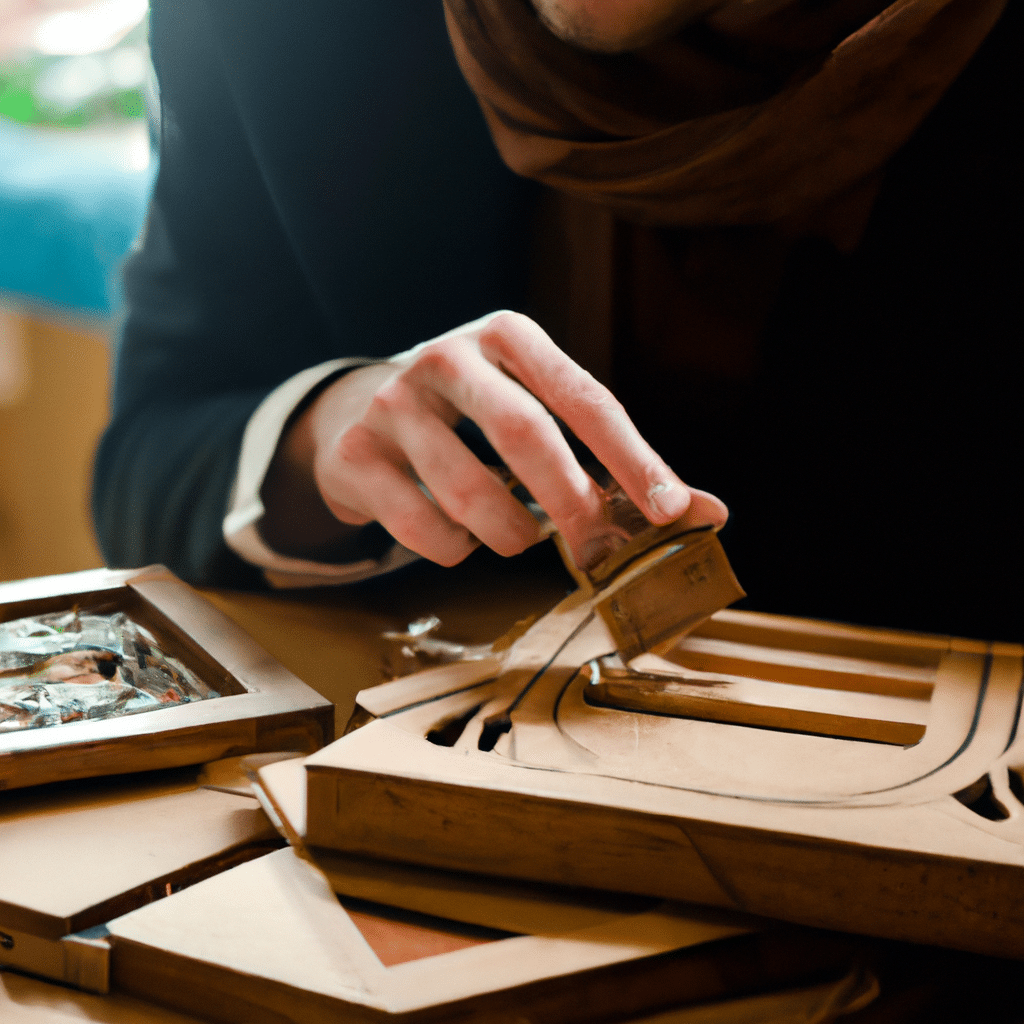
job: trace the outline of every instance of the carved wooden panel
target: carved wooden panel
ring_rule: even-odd
[[[1020,728],[1023,681],[1021,646],[892,632],[753,613],[720,611],[673,646],[646,607],[662,607],[662,618],[690,621],[690,609],[675,590],[661,589],[653,606],[629,597],[649,579],[680,579],[666,564],[685,567],[686,541],[662,537],[620,563],[604,580],[587,581],[507,648],[481,660],[434,668],[361,693],[351,733],[308,760],[308,841],[317,846],[455,869],[691,900],[808,924],[1024,958],[1024,731]],[[629,641],[621,623],[632,616],[637,625]],[[641,636],[652,621],[651,644]]]

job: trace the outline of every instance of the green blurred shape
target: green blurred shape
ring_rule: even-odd
[[[23,88],[6,88],[0,91],[0,115],[4,116],[24,124],[34,124],[39,122],[39,112],[34,98],[30,90]]]

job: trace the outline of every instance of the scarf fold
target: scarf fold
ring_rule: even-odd
[[[701,19],[664,42],[629,54],[595,54],[563,43],[542,25],[527,0],[444,0],[450,35],[461,69],[477,96],[503,159],[512,170],[645,225],[773,225],[793,233],[851,234],[836,208],[852,209],[855,222],[865,219],[883,165],[906,141],[971,58],[1000,15],[1008,0],[896,0],[867,20],[849,24],[851,13],[884,6],[860,0],[832,0],[824,5],[791,0],[789,34],[730,24],[727,17]],[[824,9],[835,11],[836,39],[807,43],[806,25]],[[779,26],[776,10],[760,27]]]

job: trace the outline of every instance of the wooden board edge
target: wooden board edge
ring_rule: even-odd
[[[312,848],[324,847],[359,856],[420,863],[433,868],[632,893],[717,906],[814,927],[834,928],[1024,960],[1024,890],[1021,865],[976,861],[957,856],[903,851],[826,837],[743,829],[728,824],[677,818],[541,796],[355,771],[331,773],[309,770],[307,840]],[[978,907],[967,907],[962,897],[967,878],[981,894]],[[572,842],[562,837],[571,819]],[[765,878],[777,875],[780,883],[765,886]]]

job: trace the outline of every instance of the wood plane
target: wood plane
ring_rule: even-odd
[[[0,790],[64,780],[197,764],[256,751],[284,750],[313,751],[333,737],[333,707],[274,660],[224,614],[165,569],[159,566],[133,571],[97,570],[0,584],[0,623],[75,608],[87,613],[123,612],[150,632],[167,651],[222,696],[119,717],[88,719],[43,727],[0,732]]]
[[[1021,646],[863,628],[750,612],[715,610],[739,593],[714,535],[661,528],[640,534],[595,571],[576,574],[581,587],[519,635],[506,638],[483,657],[428,669],[360,693],[348,735],[307,759],[307,840],[313,847],[461,871],[691,901],[809,925],[1024,959],[1024,730],[1020,728],[1024,678]]]
[[[584,1022],[647,1018],[680,1024],[772,1019],[785,1011],[797,1019],[820,1019],[824,1008],[838,1013],[867,1004],[878,991],[872,974],[857,968],[849,945],[807,930],[783,927],[732,913],[651,899],[500,880],[332,854],[312,858],[305,844],[305,774],[301,761],[282,761],[256,771],[260,800],[293,847],[249,862],[109,923],[113,988],[222,1022],[319,1024],[334,1021]]]
[[[254,797],[207,787],[208,779],[221,777],[210,768],[193,767],[50,785],[4,793],[0,799],[0,965],[97,992],[108,991],[110,946],[105,925],[112,919],[281,845],[279,838]]]

